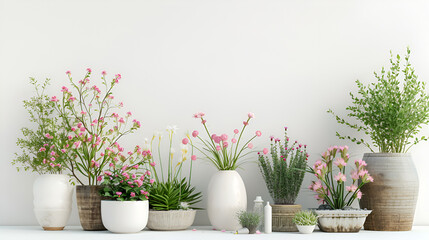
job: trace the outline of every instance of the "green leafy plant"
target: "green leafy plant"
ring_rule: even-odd
[[[332,110],[328,110],[336,119],[337,122],[370,136],[372,141],[372,145],[378,148],[379,152],[392,153],[400,153],[407,152],[410,147],[422,141],[428,141],[427,136],[418,137],[416,136],[420,131],[423,125],[429,124],[429,97],[425,90],[426,84],[417,80],[414,68],[411,67],[410,58],[410,49],[408,48],[405,57],[405,64],[401,68],[401,58],[398,54],[395,59],[392,53],[390,61],[391,65],[390,69],[387,73],[383,67],[380,74],[374,73],[377,81],[366,86],[357,79],[358,95],[350,94],[353,104],[345,109],[349,112],[347,116],[357,121],[357,124],[351,123],[335,114]],[[337,136],[341,139],[347,139],[358,144],[363,144],[369,148],[374,153],[371,144],[361,139],[354,138],[350,136],[343,136],[337,132]]]
[[[287,135],[287,127],[285,127],[285,135],[284,144],[281,143],[280,139],[271,137],[271,147],[270,149],[272,162],[267,155],[268,151],[267,147],[263,149],[263,154],[258,153],[258,163],[270,194],[276,204],[294,204],[298,194],[304,178],[304,170],[306,169],[308,156],[306,149],[306,145],[299,144],[297,141],[291,144]]]
[[[177,127],[175,126],[168,126],[167,128],[169,148],[168,153],[168,159],[167,166],[163,165],[161,145],[162,139],[162,134],[158,133],[153,135],[150,145],[146,139],[145,148],[150,148],[152,152],[154,142],[158,137],[157,152],[159,154],[154,154],[153,160],[150,164],[156,180],[150,191],[149,207],[154,210],[160,211],[179,210],[181,209],[186,210],[191,208],[198,209],[192,206],[201,201],[202,196],[201,192],[197,192],[195,188],[191,184],[192,169],[193,163],[196,159],[196,155],[191,155],[190,159],[189,172],[188,177],[182,177],[182,173],[184,169],[185,163],[189,158],[188,147],[189,140],[187,137],[182,139],[181,150],[181,154],[177,156],[173,147],[173,140]],[[178,158],[177,163],[173,164],[174,158]],[[194,152],[192,147],[191,154]],[[164,170],[166,170],[166,174],[164,174]]]
[[[166,182],[155,182],[150,191],[150,199],[149,204],[151,209],[164,211],[181,209],[186,210],[191,206],[201,201],[202,196],[200,192],[195,192],[195,187],[191,187],[186,178],[184,178],[180,181],[175,180]]]
[[[249,229],[249,233],[251,234],[255,233],[257,226],[260,224],[262,217],[260,214],[253,212],[240,211],[238,214],[238,219],[240,223],[244,228],[248,228]]]
[[[307,226],[312,226],[317,224],[317,214],[316,214],[312,211],[300,211],[296,213],[292,220],[296,225]]]
[[[62,147],[67,140],[67,135],[62,131],[62,127],[58,122],[58,117],[54,111],[54,104],[45,93],[46,89],[49,84],[49,78],[40,84],[34,78],[30,78],[30,82],[35,88],[36,95],[27,100],[23,101],[29,115],[29,120],[36,127],[25,127],[21,129],[23,137],[18,138],[17,143],[21,150],[21,153],[15,153],[15,158],[12,162],[13,165],[18,165],[16,170],[22,169],[26,171],[30,170],[39,174],[50,173],[62,173],[68,166],[64,162],[67,158],[67,153]]]

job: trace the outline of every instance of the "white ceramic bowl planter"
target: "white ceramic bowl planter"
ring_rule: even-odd
[[[149,206],[148,201],[125,201],[105,200],[101,200],[101,215],[103,224],[105,228],[114,233],[135,233],[139,232],[145,228],[148,220]]]
[[[71,203],[72,205],[73,186],[69,183],[70,178],[66,175],[62,174],[45,174],[39,176],[35,181],[33,185],[34,202],[34,213],[39,223],[43,228],[45,230],[62,230],[66,225],[72,209]]]
[[[363,226],[367,216],[371,213],[372,210],[360,210],[362,209],[356,210],[315,210],[315,212],[319,217],[318,219],[320,230],[326,232],[359,232]]]
[[[149,210],[149,218],[148,222],[147,227],[152,230],[170,231],[179,230],[184,230],[190,227],[193,223],[195,218],[196,210],[191,209],[187,210],[177,210],[163,211]]]
[[[213,175],[209,183],[207,196],[208,200],[207,210],[209,219],[212,226],[219,230],[235,231],[242,228],[238,220],[237,215],[238,211],[243,211],[247,209],[247,197],[244,183],[240,175],[236,171],[232,170],[230,171],[219,171]]]
[[[296,225],[298,229],[299,232],[303,234],[309,234],[313,232],[315,228],[315,225]]]

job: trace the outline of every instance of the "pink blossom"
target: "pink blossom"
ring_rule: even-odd
[[[195,118],[201,118],[205,116],[205,113],[201,112],[199,112],[195,114],[192,116]]]
[[[45,137],[49,139],[53,139],[53,135],[52,137],[48,132],[47,134],[46,132]]]
[[[88,68],[86,69],[88,73],[91,73],[92,72],[91,68]]]
[[[231,140],[232,143],[236,143],[237,141],[237,139],[233,138]]]
[[[106,71],[102,71],[101,75],[102,74],[104,76],[107,74]]]
[[[362,195],[362,192],[360,190],[356,193],[356,197],[359,199],[361,199]]]
[[[192,132],[192,136],[195,138],[198,136],[199,132],[195,130]]]
[[[182,140],[182,144],[187,145],[189,141],[187,138],[183,138]]]
[[[66,74],[70,76],[71,74],[71,72],[70,71],[66,71]]]
[[[68,150],[64,149],[59,150],[63,153],[64,153]]]
[[[197,156],[196,155],[192,155],[191,158],[191,160],[195,161],[197,158]]]
[[[131,192],[130,195],[131,197],[135,197],[135,193],[133,192]]]
[[[256,131],[256,136],[260,137],[262,135],[261,131],[257,130],[259,131]]]
[[[249,112],[248,115],[249,118],[254,118],[254,113]]]
[[[220,143],[221,139],[221,137],[219,136],[214,136],[213,139],[215,143]]]
[[[86,112],[85,111],[81,111],[82,116],[83,115],[86,115]]]
[[[43,159],[43,164],[46,164],[46,159]]]
[[[81,144],[81,141],[77,141],[73,143],[75,148],[79,148]]]
[[[223,147],[226,148],[228,147],[228,142],[223,142]]]
[[[48,164],[52,167],[55,167],[55,164],[52,163]]]
[[[341,168],[346,166],[347,164],[343,158],[338,158],[334,163],[335,165],[341,169]]]
[[[217,152],[218,151],[222,150],[221,149],[221,148],[218,144],[216,147]]]
[[[356,185],[352,185],[350,186],[346,186],[346,190],[349,192],[353,192],[357,190],[357,186]]]
[[[54,96],[49,100],[52,102],[58,102],[59,100],[59,98],[58,100],[56,96]]]
[[[116,192],[116,196],[117,195],[120,197],[122,194],[122,192]]]
[[[265,156],[268,152],[268,149],[266,148],[263,149],[263,153]]]
[[[82,132],[85,132],[86,128],[85,130],[85,127],[81,127],[79,130]]]
[[[115,83],[118,83],[121,78],[121,74],[116,74],[115,77]]]
[[[77,128],[81,128],[83,124],[81,123],[83,122],[79,122],[77,125]]]
[[[46,151],[46,148],[42,147],[39,149],[39,153],[40,152]]]
[[[127,112],[127,115],[128,117],[132,115],[132,113],[131,112]]]
[[[246,126],[250,124],[246,121],[243,121],[243,124]]]
[[[113,174],[109,171],[105,171],[104,174],[110,176]]]
[[[103,180],[103,176],[98,176],[97,179],[98,182],[101,182]]]
[[[228,135],[227,134],[223,134],[220,136],[222,141],[227,141],[228,139]]]
[[[339,172],[338,174],[334,176],[335,180],[338,182],[344,182],[346,181],[346,177],[343,173]]]
[[[150,179],[150,184],[152,184],[156,181],[154,179]]]
[[[249,149],[252,149],[253,147],[253,143],[249,143],[248,146]]]
[[[74,137],[69,135],[68,138],[70,140],[74,139],[72,138]]]
[[[123,102],[119,102],[119,106],[122,107],[124,106]]]
[[[150,164],[152,167],[156,166],[156,163],[155,162],[151,162]]]
[[[124,119],[121,117],[119,120],[120,123],[125,123]]]
[[[238,128],[237,130],[236,128],[234,131],[235,134],[238,134],[239,132]]]
[[[56,153],[53,151],[51,151],[50,155],[53,156],[55,156]]]
[[[352,179],[354,180],[358,180],[359,179],[359,175],[357,171],[352,171],[350,174]]]
[[[61,164],[58,164],[55,166],[60,167],[61,167]]]
[[[61,92],[68,92],[69,91],[67,87],[63,86]]]

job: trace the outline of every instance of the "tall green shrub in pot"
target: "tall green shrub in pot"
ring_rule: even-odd
[[[363,158],[368,164],[367,168],[374,176],[374,184],[365,185],[362,189],[363,196],[360,202],[362,208],[372,209],[373,211],[367,219],[364,226],[368,230],[403,231],[411,230],[413,221],[418,192],[419,184],[416,170],[410,154],[406,153],[412,146],[428,139],[424,136],[418,136],[422,126],[429,124],[429,97],[426,91],[426,84],[418,80],[416,73],[410,62],[410,51],[408,47],[404,65],[400,56],[391,54],[390,67],[387,72],[383,67],[379,74],[375,73],[377,81],[368,85],[356,81],[358,89],[357,94],[350,93],[352,100],[351,106],[347,107],[348,117],[354,121],[352,122],[337,115],[331,110],[327,111],[336,118],[337,122],[347,126],[370,137],[371,142],[354,137],[341,135],[337,131],[337,136],[341,139],[347,139],[358,144],[363,144],[369,148],[372,153],[365,153]]]
[[[263,153],[258,153],[258,163],[270,194],[274,201],[274,205],[272,205],[273,212],[272,217],[273,231],[299,231],[292,220],[295,214],[301,210],[301,205],[296,205],[295,202],[302,184],[307,163],[308,155],[306,149],[306,145],[301,144],[296,141],[292,144],[287,134],[287,127],[285,127],[285,132],[284,143],[282,144],[280,139],[271,137],[271,145],[270,149],[271,155],[271,159],[267,156],[268,152],[267,148],[263,149]]]

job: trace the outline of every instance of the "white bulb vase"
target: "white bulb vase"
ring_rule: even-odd
[[[220,171],[213,175],[209,183],[207,196],[208,198],[208,203],[207,207],[208,215],[211,225],[218,230],[236,231],[242,228],[242,227],[238,220],[237,215],[238,211],[245,211],[247,208],[247,197],[244,183],[237,171],[233,170],[227,171]]]
[[[73,187],[70,183],[70,179],[67,175],[61,174],[45,174],[39,176],[35,181],[33,185],[34,205],[34,212],[37,220],[44,230],[63,230],[66,225],[71,213],[72,207],[72,203]]]
[[[114,233],[135,233],[139,232],[145,228],[147,224],[148,220],[149,212],[149,201],[125,201],[105,200],[101,200],[101,216],[104,227],[108,230]]]

